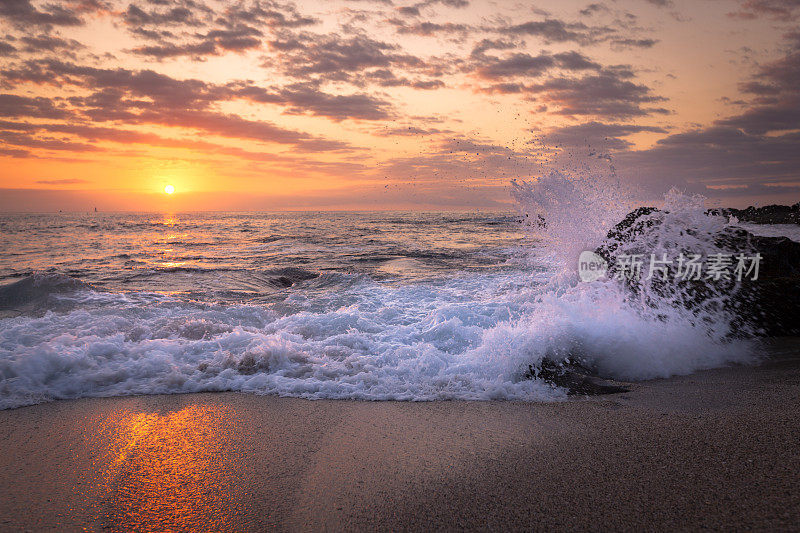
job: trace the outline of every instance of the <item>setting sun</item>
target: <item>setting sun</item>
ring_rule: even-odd
[[[175,190],[174,186],[170,184],[171,185],[166,185],[164,189],[164,192],[169,195],[173,194],[175,191]]]

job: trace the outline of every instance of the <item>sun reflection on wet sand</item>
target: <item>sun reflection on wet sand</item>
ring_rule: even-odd
[[[224,408],[204,405],[191,405],[182,410],[166,413],[120,411],[107,420],[111,442],[103,477],[100,514],[100,521],[104,528],[139,531],[231,531],[236,529],[233,519],[233,495],[224,478],[226,466],[224,448],[227,443],[225,425],[230,416]]]

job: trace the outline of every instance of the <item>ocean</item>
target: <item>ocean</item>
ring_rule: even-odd
[[[729,339],[729,317],[718,315],[698,320],[666,304],[659,310],[636,308],[616,282],[579,283],[575,275],[574,252],[602,238],[628,207],[582,199],[584,209],[595,209],[594,215],[574,212],[576,205],[561,191],[563,214],[530,189],[518,189],[519,212],[420,213],[400,212],[201,213],[152,214],[110,213],[5,214],[0,216],[0,409],[65,398],[208,391],[239,391],[316,399],[399,400],[561,400],[567,392],[544,381],[526,378],[525,371],[545,358],[564,360],[579,356],[603,375],[626,381],[663,377],[757,358],[752,341]],[[530,225],[533,204],[549,209],[551,223],[545,230]]]

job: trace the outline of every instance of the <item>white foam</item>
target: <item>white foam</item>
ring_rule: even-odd
[[[737,222],[736,225],[757,236],[772,237],[786,237],[796,242],[800,242],[800,225],[796,224],[757,224]]]
[[[547,215],[547,228],[535,228],[545,247],[530,255],[530,272],[490,274],[468,273],[452,278],[404,284],[376,282],[363,275],[334,290],[293,290],[285,301],[270,306],[191,303],[174,298],[140,293],[116,294],[84,291],[58,297],[75,300],[70,310],[0,320],[0,409],[62,398],[228,390],[309,398],[339,398],[373,400],[509,399],[522,400],[555,400],[565,398],[565,392],[541,381],[524,379],[525,370],[546,357],[556,360],[579,358],[606,376],[628,380],[664,377],[732,363],[753,361],[754,344],[728,339],[730,318],[721,313],[696,316],[665,298],[652,306],[639,306],[617,282],[578,283],[573,255],[596,246],[629,207],[614,190],[603,184],[567,183],[570,178],[557,174],[538,183],[518,185],[515,194],[524,213]],[[671,211],[655,234],[647,235],[646,246],[707,246],[721,222],[712,217],[699,218],[700,203],[681,210],[687,199],[672,195]],[[682,241],[680,228],[688,224],[697,229],[691,242]]]

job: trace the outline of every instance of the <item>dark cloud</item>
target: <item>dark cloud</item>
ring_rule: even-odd
[[[516,53],[504,58],[492,58],[484,65],[479,67],[476,71],[478,75],[485,79],[496,79],[517,76],[526,76],[531,77],[540,76],[555,65],[555,59],[550,55],[546,54],[542,54],[535,56],[525,53]]]
[[[501,39],[483,39],[474,45],[471,54],[473,58],[485,57],[485,52],[492,50],[507,50],[514,49],[520,46],[520,42]]]
[[[31,153],[27,150],[15,148],[7,148],[0,146],[0,155],[9,157],[22,158],[26,158],[31,156]]]
[[[177,44],[171,43],[140,46],[129,51],[135,54],[153,57],[153,58],[160,59],[184,56],[189,56],[197,59],[201,59],[205,56],[219,54],[216,45],[213,41],[203,41],[196,43],[191,43]]]
[[[537,36],[547,43],[554,42],[575,42],[581,44],[590,44],[605,40],[617,31],[609,27],[601,26],[590,27],[580,22],[570,23],[557,19],[549,18],[542,21],[531,21],[520,24],[504,27],[497,30],[503,33],[518,36]]]
[[[728,14],[730,16],[745,19],[751,19],[763,16],[779,20],[795,20],[800,12],[800,2],[797,0],[746,0],[742,4],[739,10]]]
[[[605,43],[609,43],[614,47],[635,47],[648,48],[653,46],[656,41],[652,39],[639,37],[640,29],[631,24],[636,20],[636,16],[628,13],[618,14],[612,23],[605,25],[589,25],[580,21],[572,22],[556,18],[546,14],[544,20],[536,20],[515,24],[508,24],[496,26],[485,26],[480,29],[484,31],[519,37],[536,37],[545,43],[560,43],[573,42],[583,46]],[[604,4],[591,4],[579,12],[584,16],[590,16],[596,13],[609,10]]]
[[[741,84],[740,88],[743,92],[754,96],[754,101],[742,114],[718,121],[719,125],[735,127],[752,134],[762,134],[800,129],[800,43],[791,32],[788,36],[791,47],[785,56],[774,61],[762,65],[751,79]]]
[[[0,131],[0,142],[17,147],[64,151],[81,152],[96,151],[100,149],[93,145],[48,137],[42,138],[23,133],[4,131]]]
[[[293,4],[270,1],[257,1],[247,5],[239,3],[233,7],[229,7],[224,17],[218,20],[229,26],[235,26],[242,23],[273,28],[295,28],[317,24],[319,20],[313,17],[302,15]]]
[[[198,4],[192,3],[188,5],[172,5],[170,1],[165,8],[155,8],[146,10],[134,4],[130,4],[122,17],[123,21],[127,24],[135,27],[155,25],[155,26],[168,25],[185,25],[198,26],[202,24],[202,20],[198,17],[197,8]]]
[[[45,34],[40,34],[35,36],[29,35],[23,36],[18,40],[24,45],[22,51],[32,54],[57,53],[60,55],[72,58],[76,58],[76,52],[85,48],[83,44],[73,39],[65,39],[51,35]]]
[[[347,81],[352,78],[353,73],[357,73],[369,68],[411,67],[420,67],[424,64],[419,58],[402,52],[397,45],[375,40],[363,35],[344,37],[337,34],[322,35],[305,33],[273,41],[270,44],[278,56],[269,66],[277,66],[285,73],[296,78],[306,78],[310,76],[323,76],[329,80]]]
[[[365,85],[370,83],[378,85],[382,87],[408,87],[421,90],[433,90],[445,87],[445,83],[438,79],[410,79],[403,77],[398,77],[391,69],[376,69],[363,74],[361,82],[354,82],[360,85]]]
[[[396,127],[383,129],[375,132],[378,135],[387,137],[400,136],[425,136],[447,134],[451,134],[452,130],[444,130],[436,128],[422,128],[415,126],[406,126],[404,127]]]
[[[465,0],[423,0],[425,1],[415,3],[407,6],[402,6],[396,9],[403,15],[415,17],[421,15],[421,10],[438,4],[448,7],[455,8],[464,8],[469,6],[469,1]]]
[[[185,56],[200,60],[207,56],[220,55],[226,52],[240,52],[261,47],[265,30],[292,28],[316,24],[319,20],[301,15],[293,5],[270,1],[243,2],[230,5],[220,12],[216,12],[207,6],[190,0],[175,3],[167,1],[155,8],[144,8],[134,5],[129,6],[123,17],[131,33],[148,42],[131,50],[135,54],[161,59]]]
[[[233,95],[248,99],[254,102],[287,105],[286,112],[292,114],[308,114],[327,117],[339,121],[347,119],[380,120],[390,118],[392,114],[390,102],[365,94],[337,95],[322,92],[317,83],[297,83],[281,88],[268,89],[250,85],[232,85]]]
[[[797,170],[800,166],[800,150],[796,150],[800,142],[800,135],[794,133],[777,136],[752,135],[733,127],[713,126],[708,128],[672,135],[660,140],[652,149],[626,152],[616,155],[614,159],[618,169],[655,189],[667,189],[679,179],[691,184],[692,191],[708,194],[719,194],[708,187],[738,185],[800,183]]]
[[[620,176],[642,185],[649,191],[659,194],[676,185],[692,192],[714,197],[750,197],[758,195],[774,199],[784,194],[788,203],[797,202],[800,191],[800,104],[798,78],[800,71],[799,45],[794,45],[784,57],[761,66],[752,78],[741,85],[742,90],[755,98],[742,113],[718,120],[709,126],[664,136],[648,149],[637,149],[624,137],[641,132],[665,133],[658,128],[593,122],[554,130],[543,137],[543,144],[551,150],[580,153],[581,148],[594,147],[603,152],[590,152],[611,159]]]
[[[673,4],[672,0],[645,0],[649,3],[658,7],[664,8],[673,6]]]
[[[55,105],[52,100],[44,97],[26,97],[10,94],[0,94],[0,116],[5,117],[30,117],[52,119],[58,119],[70,117],[70,113],[66,110]]]
[[[229,87],[213,85],[196,79],[178,80],[151,70],[133,71],[125,69],[101,69],[50,60],[27,63],[27,69],[15,74],[18,79],[31,72],[35,79],[47,79],[52,83],[72,85],[95,90],[89,97],[75,97],[69,100],[81,113],[95,121],[124,121],[131,124],[149,123],[202,130],[217,135],[283,144],[293,144],[304,150],[339,150],[347,148],[347,143],[326,140],[307,134],[282,128],[270,122],[247,120],[236,115],[220,113],[213,109],[215,102],[236,97]],[[0,99],[0,116],[30,116],[48,118],[65,118],[68,112],[54,106],[51,101],[43,98],[34,99],[4,94]],[[346,104],[352,109],[366,105],[362,98],[332,97],[326,102],[318,93],[316,100],[295,88],[284,95],[285,100],[290,96],[298,103],[313,103],[317,105],[316,112],[321,114],[325,106],[332,110],[337,103]],[[366,102],[373,104],[373,114],[381,111],[380,102]],[[335,118],[343,119],[343,112],[337,110]]]
[[[497,183],[506,183],[513,178],[528,178],[538,175],[542,167],[536,156],[531,153],[468,137],[458,137],[435,142],[429,152],[415,156],[394,158],[387,161],[381,166],[382,174],[397,179],[412,180],[420,186],[426,183],[456,182],[464,184],[480,179],[484,186],[487,179]]]
[[[410,24],[400,19],[390,19],[388,22],[396,27],[396,31],[401,34],[411,34],[421,36],[434,36],[448,34],[458,34],[465,35],[473,30],[470,25],[453,23],[415,22]]]
[[[653,95],[647,86],[633,82],[616,72],[605,70],[600,73],[579,78],[555,77],[541,83],[527,86],[526,92],[538,95],[538,100],[549,105],[554,105],[558,107],[557,113],[567,115],[584,115],[623,118],[648,115],[653,113],[666,114],[667,110],[660,107],[644,107],[650,104],[666,101],[665,98]]]
[[[547,147],[561,146],[570,149],[576,149],[591,146],[607,151],[615,151],[629,149],[634,145],[624,137],[644,132],[653,133],[668,133],[668,131],[661,127],[630,124],[613,124],[592,121],[583,124],[561,127],[551,131],[541,139],[541,143]]]
[[[184,42],[177,44],[157,38],[158,43],[138,47],[130,51],[136,54],[149,56],[160,59],[181,56],[190,56],[199,59],[211,55],[219,55],[225,52],[241,52],[246,50],[261,47],[262,32],[256,28],[249,26],[243,25],[227,29],[215,29],[203,34],[193,34],[191,42]]]
[[[4,41],[0,41],[0,54],[9,55],[13,54],[17,51],[16,47],[15,47],[9,43]]]
[[[598,3],[593,3],[587,5],[584,9],[580,10],[580,14],[584,16],[589,16],[594,14],[600,12],[608,11],[608,8],[604,4]]]
[[[651,48],[660,41],[653,39],[613,39],[609,42],[611,42],[612,47],[619,48]]]
[[[601,70],[601,65],[590,60],[585,56],[575,51],[553,54],[543,53],[535,56],[525,53],[515,53],[503,58],[499,58],[487,56],[481,56],[475,71],[482,79],[497,80],[504,78],[521,76],[526,77],[539,77],[552,68],[559,68],[570,71],[593,70]]]
[[[75,178],[65,178],[63,179],[46,179],[36,180],[36,184],[57,185],[68,185],[83,184],[90,182],[87,180]]]
[[[76,26],[84,23],[76,10],[56,4],[47,4],[41,11],[28,0],[0,0],[0,17],[23,29],[32,26]]]

